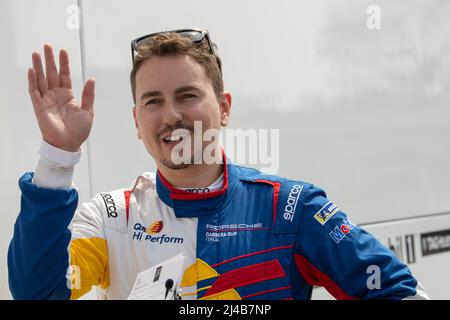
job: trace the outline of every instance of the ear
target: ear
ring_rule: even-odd
[[[135,123],[135,126],[137,130],[137,137],[140,141],[142,139],[140,131],[139,126],[136,115],[136,106],[134,106],[133,109],[133,115]]]
[[[224,92],[222,96],[222,98],[220,102],[220,123],[222,127],[226,127],[228,124],[230,116],[231,107],[232,97],[230,92]]]

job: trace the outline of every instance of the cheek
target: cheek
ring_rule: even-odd
[[[140,112],[142,113],[137,113],[137,117],[139,128],[140,131],[142,136],[149,137],[154,137],[156,130],[157,122],[156,122],[154,117],[152,117],[149,115],[145,114],[145,112]]]
[[[220,126],[220,109],[218,104],[216,103],[211,103],[207,106],[203,106],[202,110],[206,110],[208,111],[203,111],[202,117],[201,117],[206,127],[216,127]]]

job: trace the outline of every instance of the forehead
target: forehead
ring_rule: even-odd
[[[199,63],[189,56],[183,55],[179,55],[175,56],[153,57],[143,62],[136,74],[136,92],[138,97],[141,92],[153,90],[163,91],[174,90],[179,87],[190,85],[205,86],[211,86],[211,82],[207,76],[205,69]]]

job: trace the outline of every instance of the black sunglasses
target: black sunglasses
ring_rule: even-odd
[[[166,31],[148,34],[135,39],[131,41],[132,60],[134,64],[135,56],[137,52],[139,47],[145,45],[151,45],[153,37],[160,34],[172,32],[173,33],[177,33],[184,37],[191,39],[195,43],[200,43],[206,38],[209,48],[211,54],[215,55],[215,52],[212,43],[211,39],[207,30],[197,29],[180,29],[178,30]]]

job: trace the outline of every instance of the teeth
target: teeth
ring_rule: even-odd
[[[172,141],[177,141],[181,139],[183,137],[180,135],[174,135],[176,136],[171,136],[170,139]]]
[[[174,142],[182,140],[182,139],[187,136],[185,135],[172,135],[174,136],[167,137],[162,140],[164,140],[168,142]]]

